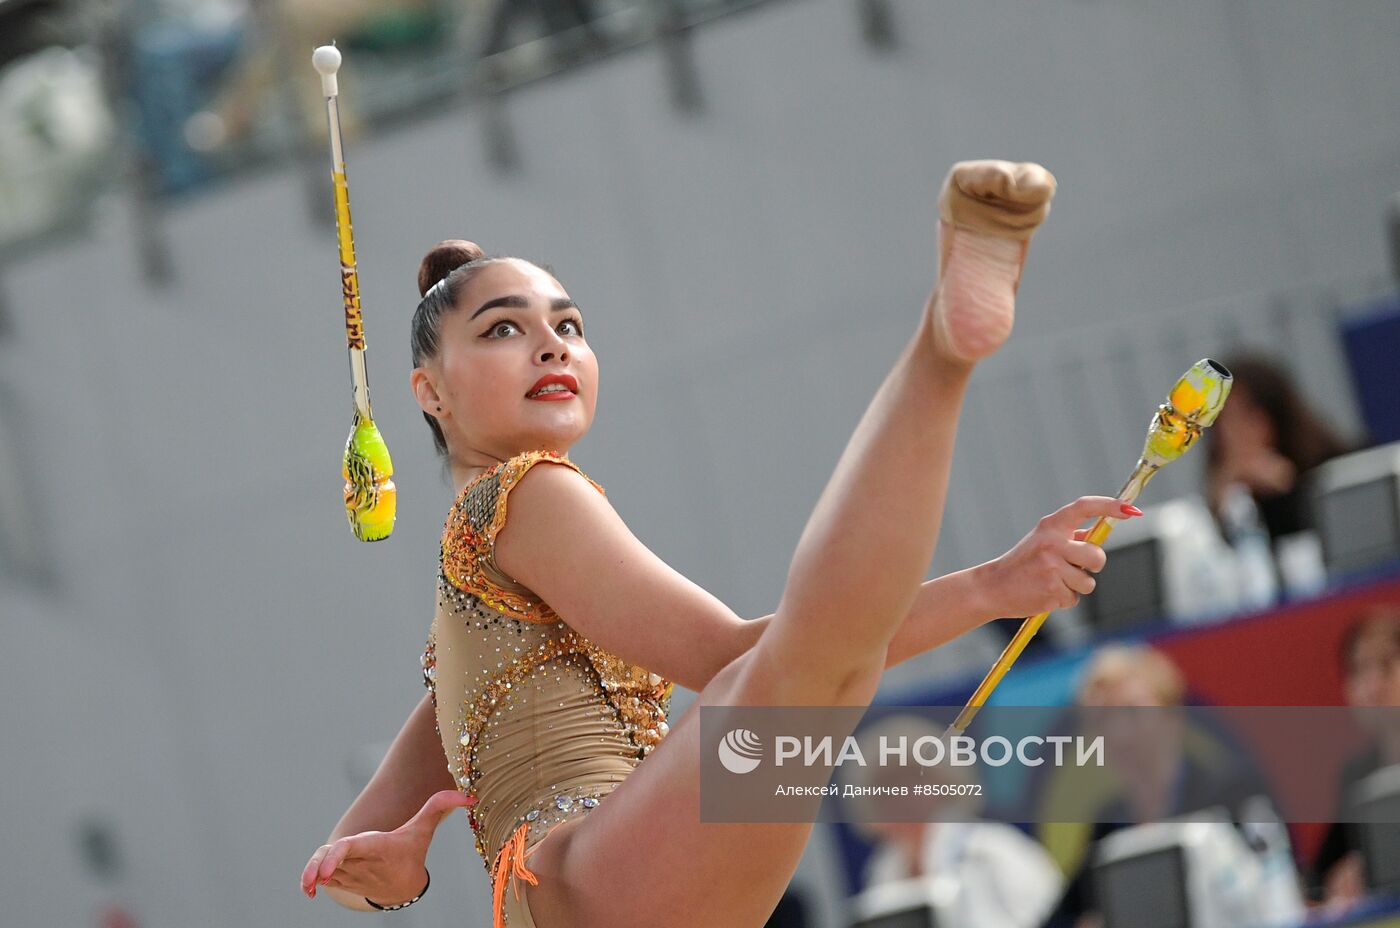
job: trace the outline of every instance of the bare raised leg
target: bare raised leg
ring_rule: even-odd
[[[974,363],[997,349],[1010,333],[1016,291],[1029,237],[1048,209],[1055,182],[1043,168],[999,162],[966,162],[953,167],[940,200],[942,266],[919,325],[853,434],[799,541],[778,612],[755,646],[719,673],[701,694],[700,705],[867,705],[878,684],[888,643],[906,614],[933,555],[944,504],[959,409]],[[696,928],[760,928],[789,881],[810,832],[811,824],[706,824],[699,820],[699,711],[692,706],[656,751],[589,816],[553,831],[530,858],[541,884],[527,889],[538,928],[612,928],[682,924]]]
[[[1048,212],[1055,185],[1050,174],[1038,165],[991,161],[960,162],[949,173],[939,200],[941,260],[938,279],[917,329],[861,420],[799,541],[781,603],[762,640],[763,652],[811,684],[790,695],[796,701],[831,701],[830,682],[884,666],[885,649],[912,602],[934,553],[944,504],[960,407],[973,364],[998,349],[1010,334],[1016,292],[1030,237]]]

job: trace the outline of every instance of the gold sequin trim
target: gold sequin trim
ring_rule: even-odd
[[[442,568],[451,583],[459,589],[477,596],[488,606],[511,617],[540,624],[558,621],[558,617],[548,605],[528,591],[503,588],[492,581],[485,571],[486,564],[495,567],[494,556],[495,539],[506,520],[508,493],[530,468],[542,461],[550,461],[573,468],[601,493],[606,492],[565,456],[552,451],[538,450],[519,454],[477,476],[465,487],[451,511],[445,524],[441,549]]]
[[[420,664],[422,671],[422,680],[430,695],[433,710],[434,728],[440,734],[437,718],[437,704],[436,681],[437,670],[436,663],[436,633],[430,632],[425,649],[420,657]]]

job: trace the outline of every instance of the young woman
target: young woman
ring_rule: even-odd
[[[1261,518],[1273,540],[1308,528],[1306,477],[1313,468],[1352,449],[1353,445],[1336,433],[1323,416],[1310,407],[1284,366],[1263,356],[1243,355],[1226,359],[1234,379],[1229,401],[1208,433],[1205,478],[1208,504],[1219,517],[1231,484],[1242,484],[1254,499]]]
[[[435,827],[453,808],[466,807],[493,884],[495,927],[590,928],[671,925],[760,928],[787,886],[810,832],[811,824],[706,824],[699,818],[699,712],[688,711],[668,729],[666,710],[672,680],[699,692],[698,705],[868,705],[886,667],[938,645],[991,618],[1066,606],[1092,589],[1105,555],[1073,529],[1088,517],[1130,515],[1111,497],[1085,497],[1048,516],[1010,552],[987,564],[920,585],[937,541],[961,401],[975,363],[998,349],[1012,330],[1014,299],[1030,239],[1048,211],[1055,180],[1039,165],[983,161],[955,164],[940,195],[939,278],[909,341],[854,433],[801,536],[776,614],[747,622],[661,561],[630,533],[599,488],[565,457],[593,421],[599,373],[578,308],[552,274],[525,260],[486,257],[470,242],[443,242],[424,259],[413,331],[413,388],[460,491],[444,530],[438,606],[423,663],[429,694],[410,717],[377,773],[302,873],[303,892],[327,885],[338,902],[358,910],[416,899],[428,881],[423,862]]]

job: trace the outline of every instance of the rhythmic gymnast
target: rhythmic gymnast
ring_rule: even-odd
[[[302,891],[313,897],[320,885],[349,909],[388,908],[416,901],[428,883],[425,856],[436,827],[455,807],[466,809],[493,886],[493,926],[553,928],[761,928],[790,881],[809,835],[811,823],[702,824],[699,814],[699,714],[694,705],[671,726],[666,715],[673,681],[699,692],[698,706],[869,706],[884,670],[996,617],[1028,615],[1067,606],[1092,590],[1106,555],[1074,528],[1088,518],[1138,514],[1110,497],[1083,497],[1046,517],[1008,553],[977,567],[922,583],[938,538],[960,409],[970,375],[1011,333],[1017,290],[1031,237],[1049,211],[1055,179],[1038,164],[975,160],[954,165],[939,197],[939,275],[912,336],[867,409],[801,535],[776,613],[748,622],[667,565],[632,535],[597,485],[566,457],[594,420],[599,365],[584,336],[581,312],[551,273],[523,259],[487,257],[469,241],[441,242],[422,262],[412,334],[412,387],[459,491],[443,531],[437,607],[423,659],[425,693],[374,776],[303,870]]]

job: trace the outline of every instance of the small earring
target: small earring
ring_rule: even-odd
[[[442,411],[442,407],[443,406],[439,405],[435,407],[437,412],[441,412]]]

